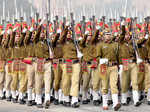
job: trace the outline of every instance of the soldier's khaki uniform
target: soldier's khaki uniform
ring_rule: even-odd
[[[62,71],[63,57],[62,46],[58,39],[59,39],[60,35],[61,34],[58,34],[54,35],[54,40],[52,41],[54,57],[53,58],[53,65],[54,77],[53,86],[55,93],[55,99],[61,101],[62,101]]]
[[[26,62],[26,73],[28,82],[27,85],[28,101],[28,102],[36,100],[35,99],[35,62],[34,58],[35,56],[34,49],[34,45],[31,41],[31,38],[33,33],[29,31],[27,31],[24,41],[25,51],[27,55],[26,56],[23,61],[24,61],[25,64]]]
[[[6,34],[6,39],[3,44],[4,48],[5,48],[5,52],[4,52],[6,57],[4,58],[6,59],[5,72],[6,76],[5,74],[5,84],[6,94],[6,98],[10,98],[11,94],[11,89],[12,75],[12,58],[11,60],[12,47],[10,45],[10,35]]]
[[[98,37],[99,31],[97,30],[90,41],[87,43],[86,44],[87,35],[85,35],[80,43],[79,43],[82,54],[83,52],[82,64],[81,69],[82,67],[82,74],[83,88],[83,92],[82,96],[83,94],[82,100],[87,100],[87,93],[89,88],[89,84],[91,80],[91,82],[93,91],[93,100],[98,100],[100,99],[98,94],[100,87],[100,78],[97,74],[97,61],[95,60],[96,61],[94,64],[94,59],[96,59],[96,38]]]
[[[13,48],[12,51],[12,57],[13,61],[12,66],[13,67],[12,72],[12,81],[11,86],[12,96],[15,100],[16,96],[16,90],[18,90],[19,94],[19,100],[22,100],[23,98],[23,94],[26,92],[27,88],[26,89],[27,85],[27,81],[26,70],[26,65],[23,61],[23,59],[25,56],[26,55],[25,50],[23,43],[25,36],[26,33],[22,33],[20,34],[20,38],[18,42],[17,43],[13,40],[15,40],[15,32],[13,32],[11,39]],[[19,84],[19,89],[18,87]]]
[[[63,80],[62,84],[62,88],[64,95],[65,102],[69,102],[69,95],[74,96],[72,97],[72,101],[71,103],[73,104],[77,102],[78,102],[79,89],[80,67],[79,61],[77,55],[77,50],[73,41],[73,40],[69,39],[71,40],[66,40],[66,36],[68,31],[67,32],[66,28],[61,36],[60,41],[63,45],[62,44],[63,54],[63,58],[65,61],[63,62],[65,62],[62,66],[63,73],[62,76],[63,74],[62,78],[63,76],[62,82]]]
[[[2,43],[3,35],[0,35],[0,98],[3,98],[4,96],[3,89],[4,89],[5,75],[5,50],[3,46],[2,47]]]
[[[37,30],[40,30],[36,33],[38,34],[34,37],[34,45],[35,43],[34,48],[35,56],[37,59],[35,63],[35,89],[37,100],[37,104],[42,104],[42,91],[43,85],[44,83],[45,93],[45,104],[48,101],[50,101],[50,91],[51,87],[49,86],[51,86],[50,81],[51,83],[51,68],[52,64],[49,56],[49,48],[47,44],[46,38],[43,38],[43,40],[40,36],[41,31],[41,27]]]
[[[132,81],[132,88],[134,104],[135,104],[139,101],[138,88],[138,67],[136,63],[136,57],[135,52],[133,48],[132,42],[131,41],[127,42],[124,40],[125,34],[125,28],[123,25],[123,32],[121,36],[120,35],[119,50],[119,60],[120,64],[124,65],[123,66],[123,70],[121,76],[121,87],[122,97],[122,101],[120,102],[125,103],[126,103],[127,99],[127,93],[131,84]]]
[[[100,62],[98,69],[99,69],[98,76],[99,74],[101,78],[102,76],[102,91],[103,97],[102,95],[103,101],[103,107],[108,107],[107,100],[108,102],[108,90],[110,86],[112,97],[113,103],[113,107],[117,106],[119,104],[118,97],[118,89],[117,85],[118,81],[118,70],[117,66],[118,62],[118,44],[114,42],[112,43],[113,42],[107,43],[101,42],[97,47],[97,56],[99,57],[100,61]],[[105,59],[109,61],[106,63],[101,63],[101,60],[104,60]]]
[[[148,52],[148,62],[147,60],[148,63],[145,64],[145,90],[147,93],[147,100],[150,101],[150,64],[149,66],[150,60],[149,62],[150,59],[150,38],[148,38],[147,42],[145,44],[146,47]]]

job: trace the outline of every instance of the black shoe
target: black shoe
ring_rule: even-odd
[[[137,107],[141,105],[141,102],[136,102],[135,107]]]
[[[82,104],[88,104],[88,100],[84,100],[83,99]]]
[[[129,96],[127,99],[127,104],[129,104],[131,100],[131,98]]]
[[[17,103],[17,98],[12,98],[12,102],[15,103]]]
[[[90,102],[90,99],[87,99],[88,102]]]
[[[38,107],[36,108],[43,108],[43,106],[44,105],[40,104],[35,105]]]
[[[119,103],[114,107],[114,111],[118,111],[121,107],[121,104]]]
[[[24,105],[26,103],[24,99],[19,99],[19,104]]]
[[[120,103],[124,106],[127,106],[129,104],[125,103]]]
[[[50,96],[50,102],[53,102],[55,99],[53,96]]]
[[[150,101],[147,101],[147,104],[150,105]]]
[[[100,105],[101,101],[99,100],[94,100],[93,103],[93,105],[98,106]]]
[[[11,97],[6,97],[6,101],[10,102],[11,101]]]
[[[32,105],[36,105],[36,104],[35,100],[32,100]]]
[[[59,103],[58,99],[55,99],[54,101],[54,105],[59,105]]]
[[[144,99],[144,95],[141,95],[139,99],[139,101],[142,101]]]
[[[108,100],[108,105],[112,105],[113,104],[112,100]]]
[[[32,106],[32,101],[28,101],[27,104],[27,106]]]
[[[5,98],[5,96],[1,97],[0,96],[0,100],[4,100]]]
[[[45,106],[44,105],[45,109],[48,109],[50,105],[50,101],[46,101]]]
[[[71,105],[71,107],[76,108],[78,108],[80,106],[79,102],[75,102],[75,103]]]
[[[70,107],[70,102],[65,102],[64,100],[63,105],[66,107]]]
[[[63,101],[60,101],[59,104],[63,104]]]

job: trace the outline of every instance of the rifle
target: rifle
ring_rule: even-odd
[[[51,38],[49,36],[49,22],[51,21],[48,20],[49,14],[47,12],[46,17],[47,22],[46,29],[46,36],[47,38],[46,39],[49,50],[49,55],[51,59],[54,57],[53,50],[51,42]]]
[[[75,36],[74,28],[74,24],[73,13],[70,13],[71,19],[71,25],[72,37],[74,41],[75,46],[77,50],[77,57],[80,58],[83,56],[79,49],[79,46]]]
[[[141,58],[139,57],[139,53],[137,44],[135,40],[136,40],[136,34],[135,29],[136,31],[135,27],[135,23],[134,19],[131,19],[131,24],[132,38],[132,43],[134,51],[135,51],[136,59],[137,59]]]

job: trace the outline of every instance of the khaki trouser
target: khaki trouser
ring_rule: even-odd
[[[80,64],[78,63],[74,64],[72,66],[72,73],[67,73],[66,64],[63,64],[62,66],[63,70],[63,74],[62,78],[63,76],[62,82],[63,80],[62,84],[62,88],[64,95],[65,96],[69,96],[70,95],[76,97],[78,97],[79,91],[79,86],[80,78],[79,80],[80,76]]]
[[[150,90],[150,64],[146,63],[145,66],[145,90],[147,93],[149,88]],[[149,99],[150,99],[150,98],[149,97]]]
[[[26,92],[27,88],[27,77],[26,73],[21,73],[20,71],[16,72],[13,71],[12,76],[11,90],[14,91],[19,90],[19,92],[24,93]],[[13,67],[15,63],[13,61],[12,65]],[[19,89],[18,87],[19,84]]]
[[[130,85],[130,82],[132,82],[132,89],[136,91],[138,91],[138,68],[136,63],[129,63],[128,66],[128,70],[122,72],[121,83],[121,91],[122,93],[126,93],[129,89]]]
[[[5,75],[6,73],[5,82],[5,87],[6,91],[10,91],[11,90],[10,86],[12,81],[12,77],[11,73],[8,72],[8,62],[5,66]],[[5,97],[10,97],[8,96],[7,96]]]
[[[5,78],[5,72],[0,72],[0,90],[3,90],[4,86]]]
[[[56,69],[55,67],[53,67],[54,75],[54,85],[53,86],[55,91],[57,91],[61,88],[62,78],[62,66],[61,68],[62,64],[57,64],[57,65]]]
[[[35,63],[35,74],[36,72],[35,77],[35,93],[39,95],[40,94],[42,94],[43,83],[45,87],[45,94],[49,94],[50,93],[51,85],[51,62],[46,63],[44,64],[44,68],[42,69],[44,69],[44,73],[43,74],[39,74],[37,71],[37,63]]]
[[[81,77],[82,75],[81,79],[82,77],[82,87],[83,91],[87,92],[89,88],[89,85],[91,77],[91,66],[89,65],[87,65],[87,72],[83,71]]]
[[[106,74],[103,74],[105,78],[102,79],[102,93],[103,95],[108,94],[109,87],[111,89],[111,93],[114,94],[118,94],[118,89],[117,85],[118,81],[118,70],[117,66],[113,66],[111,67],[107,67],[107,69]],[[100,71],[100,67],[98,67],[99,72],[97,72],[101,75]]]
[[[138,72],[138,86],[139,91],[143,91],[145,87],[145,76],[146,68],[146,64],[144,64],[145,68],[145,72],[144,72]],[[139,71],[139,64],[138,66],[138,71]]]
[[[26,71],[28,81],[27,88],[29,89],[33,89],[35,86],[35,63],[31,63],[33,64],[26,64],[27,66],[27,73]]]
[[[99,72],[98,73],[98,68],[94,69],[92,69],[91,72],[92,77],[92,81],[91,84],[92,82],[92,87],[93,91],[99,91],[101,87],[101,79],[98,74]]]

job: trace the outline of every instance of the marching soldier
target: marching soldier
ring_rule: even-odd
[[[121,89],[122,97],[121,101],[123,105],[127,105],[127,96],[130,85],[130,80],[132,83],[132,89],[134,105],[137,106],[138,106],[142,103],[139,102],[138,85],[138,68],[136,62],[136,57],[135,50],[133,48],[132,41],[131,43],[131,38],[129,34],[126,34],[125,29],[125,23],[123,20],[122,25],[123,25],[122,28],[122,33],[120,37],[119,48],[119,60],[120,62],[123,66],[123,70],[121,74]]]
[[[4,92],[3,93],[5,79],[5,52],[4,54],[5,50],[4,47],[2,45],[2,41],[4,33],[4,31],[1,31],[0,34],[0,100],[1,100],[5,99]]]
[[[50,104],[50,89],[51,89],[50,85],[51,85],[50,83],[52,79],[51,71],[51,67],[52,65],[51,60],[49,54],[49,48],[47,44],[47,37],[46,32],[47,32],[44,27],[45,26],[40,25],[38,29],[38,31],[36,35],[35,35],[33,40],[35,45],[34,44],[35,49],[34,50],[36,59],[35,68],[35,89],[37,100],[37,106],[38,108],[42,108],[42,92],[43,84],[44,82],[45,94],[45,108],[48,108]],[[41,22],[42,24],[42,21]]]
[[[63,98],[62,100],[62,85],[61,87],[62,81],[62,71],[63,55],[62,48],[62,44],[61,44],[59,39],[60,39],[61,30],[59,29],[58,28],[56,35],[55,33],[52,37],[52,44],[54,56],[53,59],[53,63],[54,79],[53,84],[55,96],[54,104],[57,105],[62,102]]]
[[[67,26],[62,33],[61,37],[60,38],[60,43],[62,44],[64,64],[62,65],[63,69],[63,71],[62,78],[63,76],[62,83],[62,88],[64,96],[64,106],[70,106],[70,102],[69,95],[72,96],[71,105],[71,106],[75,108],[78,107],[79,107],[78,97],[79,93],[79,89],[80,67],[79,60],[77,56],[77,50],[73,40],[72,33],[72,31],[67,28],[69,28],[68,25],[69,27],[68,23],[66,26]]]
[[[118,44],[116,42],[112,42],[111,40],[112,38],[110,32],[108,31],[106,32],[105,30],[104,38],[104,42],[103,42],[98,45],[97,46],[97,56],[99,60],[100,58],[99,67],[99,74],[104,76],[104,78],[102,80],[102,88],[103,108],[104,110],[108,110],[108,90],[110,86],[112,97],[113,103],[113,107],[116,112],[121,106],[121,105],[118,100],[118,89],[117,85],[118,81],[118,66],[117,68],[118,62],[118,54],[119,56],[118,48]]]

